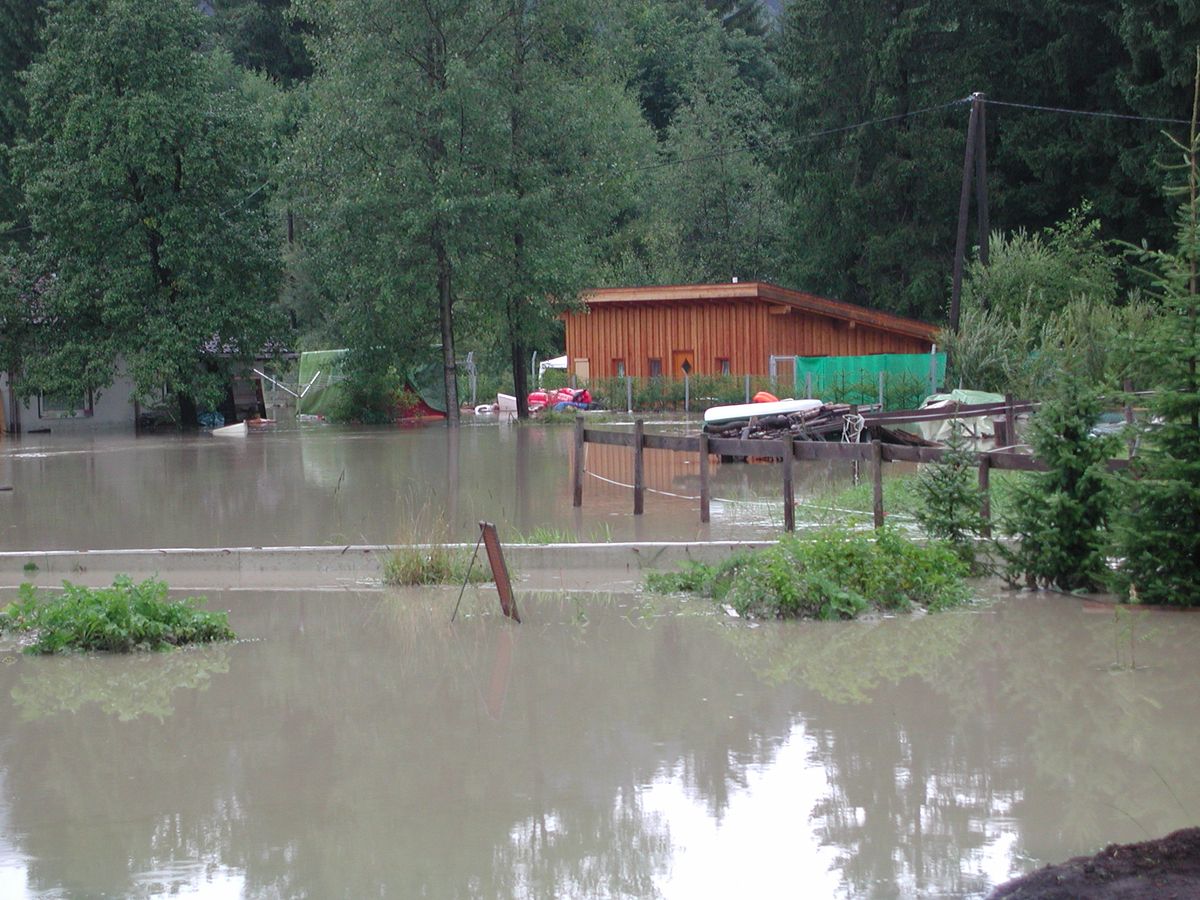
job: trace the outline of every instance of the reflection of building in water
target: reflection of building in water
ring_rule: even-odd
[[[643,460],[645,486],[649,489],[699,497],[699,454],[660,450],[645,450]],[[586,447],[586,471],[600,478],[631,487],[634,480],[634,453],[632,448],[588,443]],[[585,483],[585,492],[598,489],[597,478]],[[715,466],[718,458],[710,455],[710,466]],[[615,490],[619,485],[608,485]]]
[[[758,500],[782,503],[782,469],[778,460],[724,463],[715,454],[710,456],[710,492],[714,500]],[[645,451],[643,464],[646,489],[694,498],[697,503],[700,491],[698,453],[654,449]],[[595,477],[585,479],[585,507],[589,491],[595,496],[611,496],[611,492],[630,491],[633,483],[634,456],[632,448],[588,443],[586,447],[586,471]],[[828,489],[832,482],[849,479],[850,463],[835,461],[797,461],[793,471],[797,495],[814,495]]]

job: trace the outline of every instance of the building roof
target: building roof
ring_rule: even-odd
[[[786,307],[852,323],[932,341],[936,339],[940,327],[916,320],[763,282],[737,282],[732,283],[605,288],[584,292],[583,299],[589,307],[618,306],[649,304],[671,306],[685,306],[719,302],[762,302],[781,307]]]

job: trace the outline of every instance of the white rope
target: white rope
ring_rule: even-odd
[[[836,512],[851,515],[870,515],[870,510],[845,508],[795,501],[795,507],[828,512]],[[777,501],[750,499],[736,499],[716,497],[710,497],[710,502],[770,507],[777,505]],[[694,495],[687,495],[646,487],[645,491],[665,496],[692,501],[699,501],[701,497]],[[632,490],[634,485],[607,478],[590,471],[585,474],[608,484]],[[915,520],[915,517],[906,514],[892,513],[888,517]]]

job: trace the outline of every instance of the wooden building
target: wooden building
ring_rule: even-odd
[[[938,328],[926,323],[760,282],[599,289],[585,294],[586,312],[566,314],[566,348],[571,372],[582,382],[595,377],[701,374],[769,374],[771,357],[864,355],[884,353],[928,353],[932,348]]]

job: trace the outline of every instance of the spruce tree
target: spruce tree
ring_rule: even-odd
[[[1158,423],[1147,437],[1147,448],[1131,463],[1130,478],[1123,481],[1124,512],[1117,528],[1117,550],[1122,559],[1120,570],[1123,588],[1132,599],[1155,604],[1194,605],[1200,602],[1200,445],[1200,295],[1197,290],[1197,271],[1200,260],[1200,220],[1197,117],[1200,112],[1200,53],[1198,49],[1196,87],[1190,136],[1187,143],[1171,139],[1183,160],[1171,168],[1176,176],[1183,174],[1183,183],[1167,190],[1182,199],[1176,217],[1176,246],[1172,251],[1140,250],[1136,255],[1149,276],[1162,308],[1161,326],[1140,349],[1154,364],[1158,377],[1149,411]]]
[[[958,419],[951,422],[951,433],[940,461],[924,466],[918,477],[917,491],[922,503],[916,514],[918,522],[929,537],[948,542],[959,557],[975,571],[980,570],[976,552],[976,540],[983,530],[982,495],[974,479],[977,462]]]
[[[1064,373],[1059,379],[1055,397],[1045,402],[1031,424],[1030,441],[1036,458],[1048,465],[1049,471],[1032,474],[1016,488],[1012,512],[1001,520],[1001,530],[1016,543],[1002,552],[1007,562],[1007,575],[1011,581],[1024,580],[1030,587],[1043,586],[1069,591],[1099,589],[1107,576],[1107,523],[1111,500],[1111,481],[1105,464],[1116,448],[1115,438],[1093,435],[1090,431],[1102,408],[1099,398],[1078,376]]]

